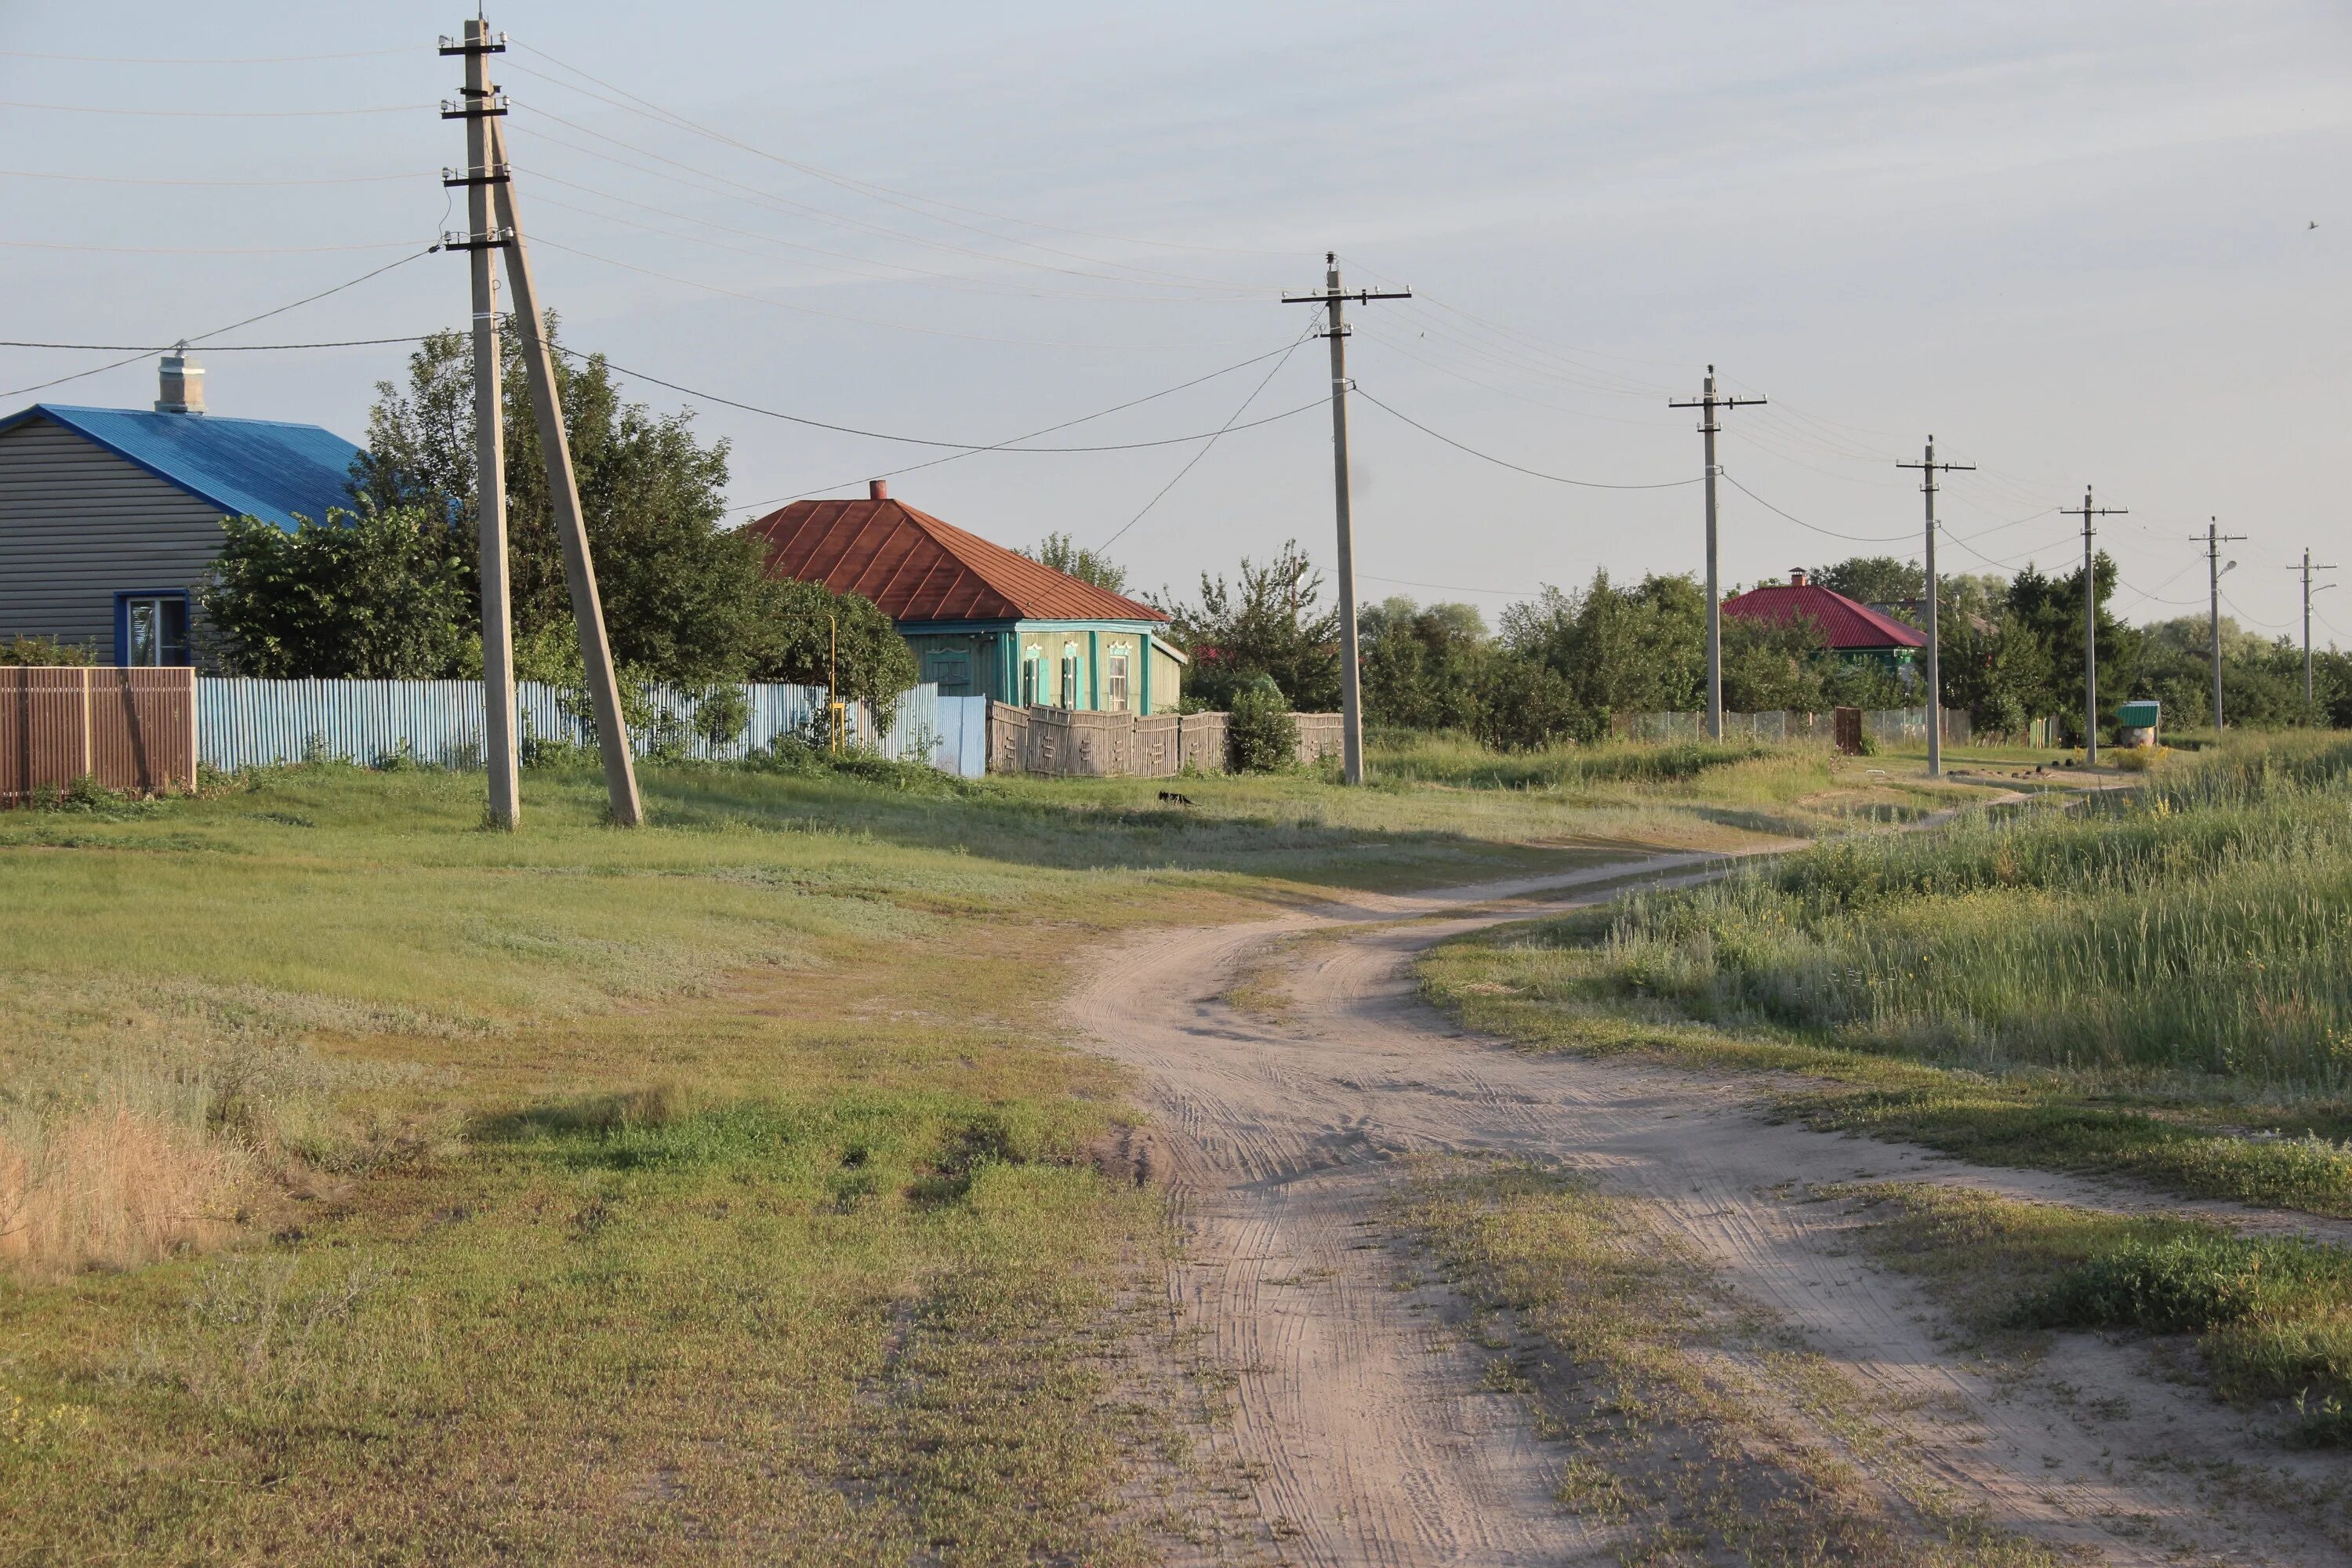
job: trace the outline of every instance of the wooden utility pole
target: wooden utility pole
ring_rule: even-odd
[[[2248,536],[2218,534],[2218,519],[2211,519],[2204,537],[2209,559],[2210,616],[2209,623],[2214,726],[2217,735],[2225,728],[2222,681],[2222,656],[2219,620],[2219,579],[2229,570],[2234,569],[2238,563],[2233,559],[2225,566],[2221,563],[2219,547],[2221,542],[2244,541]]]
[[[1937,566],[1936,552],[1937,524],[1936,510],[1937,476],[1939,471],[1972,471],[1974,464],[1937,463],[1933,435],[1928,436],[1921,463],[1897,462],[1897,468],[1923,470],[1923,489],[1925,496],[1925,599],[1928,751],[1927,773],[1930,777],[1942,776]]]
[[[1716,420],[1717,409],[1765,404],[1763,397],[1717,397],[1714,365],[1709,364],[1700,398],[1670,402],[1670,408],[1703,408],[1705,420],[1699,428],[1704,437],[1705,473],[1706,635],[1706,726],[1709,739],[1722,739],[1723,710],[1721,668],[1721,641],[1718,551],[1717,464],[1715,439],[1720,428]]]
[[[477,503],[488,823],[508,831],[519,826],[519,762],[500,392],[501,380],[489,185],[505,175],[493,172],[486,128],[496,112],[488,74],[488,56],[505,49],[503,39],[492,39],[484,22],[467,21],[460,43],[443,41],[438,53],[465,57],[463,102],[443,116],[466,120],[467,165],[463,171],[444,170],[444,186],[464,185],[467,191],[469,231],[464,241],[471,271]]]
[[[1349,332],[1342,317],[1343,301],[1351,296],[1360,302],[1412,298],[1410,290],[1382,291],[1360,290],[1353,296],[1343,294],[1335,252],[1327,252],[1327,286],[1323,292],[1284,296],[1285,303],[1315,303],[1328,310],[1326,336],[1329,341],[1338,545],[1337,588],[1340,623],[1343,737],[1343,779],[1350,785],[1363,782],[1358,616],[1353,562],[1346,395],[1348,389],[1344,344]]]
[[[2314,563],[2309,548],[2303,550],[2300,567],[2291,566],[2286,570],[2300,572],[2302,583],[2304,677],[2304,700],[2308,710],[2314,703],[2314,678],[2311,627],[2312,618],[2312,599],[2315,590],[2312,579],[2314,572],[2337,569],[2334,563]],[[2336,584],[2319,584],[2318,591],[2324,591]]]
[[[2084,632],[2085,669],[2084,707],[2086,763],[2095,767],[2097,762],[2096,607],[2095,577],[2093,550],[2093,517],[2127,514],[2127,509],[2095,509],[2091,489],[2087,486],[2081,508],[2057,509],[2062,514],[2080,516],[2083,521],[2084,552],[2083,584],[2085,600]]]

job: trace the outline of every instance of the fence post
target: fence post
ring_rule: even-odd
[[[92,689],[93,669],[85,666],[80,674],[80,764],[76,776],[92,776],[95,773],[92,725]]]

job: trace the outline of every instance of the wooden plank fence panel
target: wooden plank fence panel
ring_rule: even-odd
[[[0,668],[0,803],[18,804],[61,789],[87,775],[109,789],[146,793],[194,786],[197,755],[194,671],[184,668],[151,668],[32,667]]]

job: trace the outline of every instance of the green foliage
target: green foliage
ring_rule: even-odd
[[[1922,597],[1925,592],[1925,574],[1918,561],[1902,561],[1891,556],[1859,556],[1811,569],[1808,576],[1813,584],[1868,605]]]
[[[323,522],[304,519],[293,533],[248,517],[225,520],[226,542],[197,591],[208,638],[224,666],[237,674],[270,678],[345,677],[394,679],[448,678],[478,669],[478,642],[471,639],[467,584],[455,534],[436,514],[411,505],[352,514],[332,511]]]
[[[1200,604],[1187,605],[1163,591],[1174,640],[1192,656],[1186,690],[1214,707],[1232,708],[1242,690],[1261,677],[1270,678],[1301,711],[1330,711],[1339,705],[1337,610],[1322,606],[1323,578],[1293,540],[1272,561],[1261,566],[1244,557],[1236,586],[1202,574]]]
[[[754,679],[831,688],[835,662],[835,632],[837,626],[840,693],[846,700],[866,701],[882,725],[888,724],[898,697],[919,679],[914,655],[889,618],[871,602],[855,594],[835,595],[821,583],[789,582],[772,584],[770,643],[753,671]]]
[[[61,642],[54,637],[19,635],[0,642],[0,668],[17,667],[89,667],[98,663],[91,652],[79,645]]]
[[[1297,723],[1279,688],[1268,678],[1261,677],[1236,693],[1232,700],[1227,735],[1234,768],[1243,773],[1272,773],[1296,767],[1297,760],[1298,735]]]
[[[1115,594],[1125,594],[1128,578],[1127,571],[1101,552],[1076,544],[1068,533],[1050,531],[1037,545],[1017,552],[1042,564],[1076,579]]]
[[[729,445],[698,443],[687,413],[656,416],[645,405],[626,402],[602,355],[554,354],[555,378],[614,659],[667,682],[742,679],[773,655],[775,605],[756,538],[724,527]],[[430,335],[412,356],[406,387],[383,382],[370,416],[368,451],[354,466],[354,492],[381,510],[414,508],[457,524],[451,537],[470,599],[478,602],[471,348],[466,335],[454,331]],[[509,318],[500,337],[512,602],[519,637],[569,621],[572,607],[515,322]],[[559,341],[552,312],[542,328],[551,345]]]

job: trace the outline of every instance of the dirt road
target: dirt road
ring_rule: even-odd
[[[1545,880],[1372,898],[1256,924],[1148,933],[1108,954],[1071,1006],[1105,1051],[1139,1070],[1156,1116],[1144,1156],[1176,1194],[1193,1244],[1169,1280],[1171,1304],[1235,1381],[1230,1415],[1207,1435],[1222,1473],[1245,1478],[1258,1558],[1315,1565],[1522,1564],[1612,1559],[1607,1538],[1553,1502],[1559,1459],[1528,1427],[1520,1401],[1481,1388],[1486,1358],[1448,1327],[1445,1289],[1404,1265],[1385,1214],[1406,1153],[1493,1152],[1551,1161],[1629,1197],[1743,1300],[1769,1310],[1874,1400],[1888,1444],[1843,1442],[1851,1463],[1893,1453],[1990,1523],[2105,1563],[2339,1563],[2347,1561],[2341,1459],[2284,1452],[2205,1392],[2154,1375],[2145,1349],[2069,1335],[2037,1366],[1996,1377],[1939,1339],[1937,1313],[1913,1285],[1866,1262],[1840,1206],[1804,1200],[1801,1184],[1895,1178],[1947,1182],[2110,1207],[2133,1201],[2112,1188],[2052,1176],[1966,1166],[1904,1146],[1764,1123],[1748,1108],[1756,1088],[1639,1064],[1526,1054],[1456,1030],[1413,994],[1413,955],[1454,931],[1590,903],[1621,864]],[[1243,970],[1275,973],[1286,1000],[1270,1016],[1219,1001]],[[1693,874],[1705,858],[1681,855],[1641,863],[1658,877]]]

